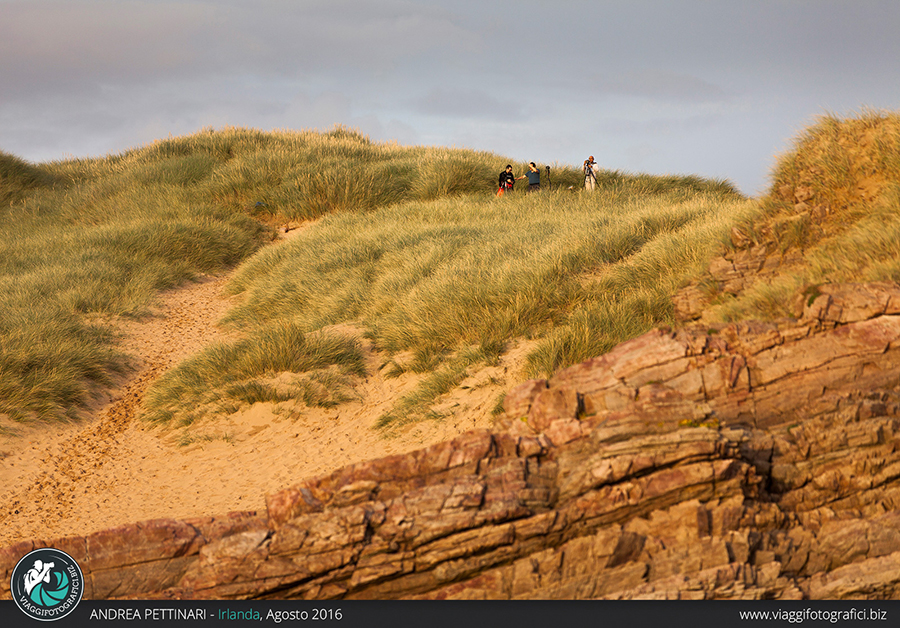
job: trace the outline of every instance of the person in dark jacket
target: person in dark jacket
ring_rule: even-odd
[[[507,165],[504,171],[499,174],[499,186],[498,195],[502,195],[504,193],[513,189],[516,178],[513,173],[512,169],[512,165]]]

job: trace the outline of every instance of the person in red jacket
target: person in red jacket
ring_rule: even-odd
[[[497,194],[498,196],[502,196],[505,192],[513,190],[516,178],[512,171],[512,165],[507,165],[504,171],[499,174],[499,188]]]

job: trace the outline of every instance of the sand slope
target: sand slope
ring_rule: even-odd
[[[145,425],[136,419],[146,389],[161,373],[208,344],[228,337],[216,323],[233,303],[222,292],[228,277],[209,277],[163,295],[152,319],[120,323],[128,351],[137,357],[140,368],[92,418],[77,425],[31,427],[14,436],[0,434],[0,452],[9,452],[0,461],[0,546],[31,538],[51,538],[86,533],[134,521],[170,517],[187,517],[265,508],[264,495],[285,487],[304,477],[329,472],[346,464],[416,449],[492,423],[491,411],[499,395],[521,377],[520,368],[525,347],[513,348],[499,365],[472,374],[459,388],[440,399],[440,408],[451,415],[439,422],[414,423],[388,439],[372,428],[375,420],[415,385],[418,376],[409,374],[388,380],[379,369],[385,360],[363,339],[370,373],[355,386],[358,399],[327,410],[259,403],[201,427],[204,437],[184,447],[184,432]],[[351,326],[345,326],[345,333],[359,333]]]

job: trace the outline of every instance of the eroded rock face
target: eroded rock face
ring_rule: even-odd
[[[267,513],[233,513],[222,518],[144,522],[79,538],[21,543],[0,551],[0,586],[7,586],[13,564],[32,547],[53,545],[74,555],[84,570],[89,598],[488,598],[683,598],[887,598],[900,597],[900,287],[896,284],[826,286],[806,304],[801,320],[774,324],[750,323],[651,332],[546,380],[528,380],[508,393],[500,431],[472,433],[420,451],[354,465],[267,497]]]

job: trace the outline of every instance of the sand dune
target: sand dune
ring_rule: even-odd
[[[231,511],[265,509],[264,495],[291,485],[300,478],[326,473],[350,463],[416,449],[492,423],[491,411],[499,394],[518,380],[524,346],[507,353],[502,363],[473,374],[461,386],[440,400],[441,408],[450,415],[441,421],[410,424],[388,438],[373,428],[374,421],[417,383],[417,374],[385,379],[379,369],[385,360],[363,339],[370,373],[355,386],[358,399],[330,409],[310,408],[301,405],[258,403],[216,421],[193,427],[194,441],[185,447],[183,432],[146,425],[137,418],[146,389],[161,373],[211,343],[229,337],[216,323],[233,303],[222,291],[228,276],[210,277],[164,294],[153,316],[141,322],[120,322],[128,352],[135,356],[140,367],[91,418],[76,425],[31,427],[15,436],[0,434],[0,451],[15,451],[0,459],[0,504],[0,546],[31,538],[51,538],[91,532],[129,522],[158,518],[209,515]],[[359,333],[351,325],[343,331]]]

